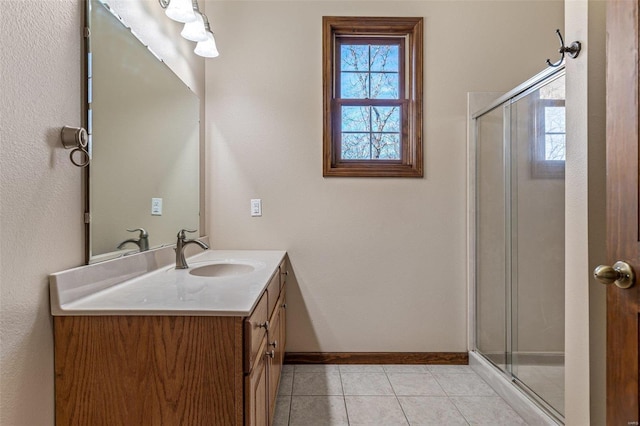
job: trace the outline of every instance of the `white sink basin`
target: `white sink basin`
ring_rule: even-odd
[[[195,267],[191,267],[189,270],[189,274],[202,277],[223,277],[243,275],[253,272],[255,268],[254,264],[240,263],[217,263],[207,264],[203,266]]]

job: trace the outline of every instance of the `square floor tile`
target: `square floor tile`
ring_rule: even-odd
[[[279,395],[292,395],[293,381],[294,374],[289,372],[283,372],[281,375],[279,387],[278,392]]]
[[[440,426],[444,425],[451,426],[467,426],[468,424],[460,412],[448,397],[398,397],[399,401],[404,412],[411,426],[417,425]]]
[[[343,387],[345,395],[394,395],[394,392],[388,379],[386,373],[341,373]]]
[[[396,395],[399,396],[446,396],[445,392],[435,379],[434,376],[428,373],[387,373],[388,378]]]
[[[339,365],[311,364],[301,364],[295,366],[295,371],[296,373],[300,372],[305,373],[319,373],[323,372],[330,373],[339,373]]]
[[[289,425],[292,426],[348,426],[349,424],[346,411],[344,398],[340,396],[293,396],[291,402],[291,415]]]
[[[372,396],[345,396],[348,417],[350,425],[364,425],[371,426],[378,425],[385,426],[408,425],[401,407],[396,397]]]
[[[342,385],[339,373],[301,373],[295,372],[293,379],[293,388],[292,395],[343,395]]]
[[[396,365],[383,365],[384,371],[388,373],[427,373],[428,369],[426,365],[419,365],[401,364]]]
[[[495,396],[497,395],[489,385],[479,376],[475,374],[446,374],[434,373],[434,377],[444,390],[448,396]]]
[[[291,400],[291,396],[278,396],[276,400],[276,405],[275,410],[274,421],[273,426],[287,426],[289,423],[290,412]]]
[[[365,364],[361,365],[359,364],[344,364],[339,366],[341,373],[352,373],[356,372],[369,373],[373,373],[384,372],[383,365],[369,365]]]
[[[293,373],[295,369],[295,365],[291,364],[284,364],[282,367],[282,372],[285,373]]]
[[[451,400],[470,424],[475,425],[505,426],[526,425],[526,423],[501,397],[452,397]]]
[[[476,374],[470,366],[466,365],[428,365],[427,367],[429,371],[433,373],[452,374]]]

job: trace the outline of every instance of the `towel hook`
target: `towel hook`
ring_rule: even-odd
[[[558,37],[560,42],[560,46],[559,53],[561,54],[561,58],[555,63],[551,63],[549,59],[546,60],[547,65],[552,67],[556,67],[560,66],[564,59],[566,53],[572,58],[577,58],[581,50],[581,44],[579,41],[575,41],[568,47],[564,45],[564,41],[560,29],[556,29],[556,33]]]
[[[76,127],[64,126],[61,130],[61,139],[63,146],[67,149],[71,149],[70,160],[74,165],[81,168],[90,164],[90,156],[87,149],[88,141],[88,135],[86,130],[81,127]],[[79,152],[79,156],[75,154]]]

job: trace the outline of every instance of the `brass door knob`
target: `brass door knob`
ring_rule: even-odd
[[[594,278],[603,284],[608,285],[613,283],[620,288],[625,289],[632,287],[635,281],[635,275],[631,266],[627,263],[623,261],[618,261],[613,266],[599,265],[594,270]]]

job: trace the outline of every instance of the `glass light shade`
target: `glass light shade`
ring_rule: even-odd
[[[198,42],[207,41],[208,39],[207,33],[205,27],[203,18],[200,13],[195,13],[197,19],[192,22],[185,23],[184,27],[181,33],[182,37],[186,39],[191,41]]]
[[[166,16],[173,20],[184,23],[196,21],[196,16],[194,12],[193,7],[192,0],[171,0],[165,11]]]
[[[205,41],[198,42],[193,52],[202,57],[213,58],[219,56],[219,55],[213,34],[211,32],[207,32],[207,40]]]

